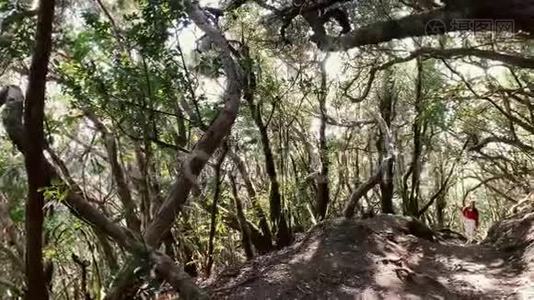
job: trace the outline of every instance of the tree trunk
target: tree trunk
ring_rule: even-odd
[[[257,218],[259,219],[259,226],[263,234],[264,238],[264,245],[265,245],[262,249],[272,249],[272,234],[268,222],[267,218],[259,202],[258,201],[256,191],[253,185],[246,167],[244,161],[235,153],[229,150],[229,155],[232,160],[236,166],[243,180],[253,208]],[[263,255],[266,251],[258,249]]]
[[[214,245],[217,223],[218,203],[220,196],[220,192],[221,180],[224,175],[221,175],[221,168],[225,158],[227,150],[227,146],[223,145],[222,151],[218,160],[215,166],[215,186],[212,206],[211,207],[210,227],[208,247],[207,257],[206,272],[206,276],[209,277],[211,273],[213,263],[213,259]]]
[[[183,249],[185,258],[184,261],[184,271],[190,276],[194,278],[198,276],[198,271],[196,262],[194,260],[194,255],[193,251],[188,245],[184,245]]]
[[[437,229],[443,229],[445,222],[445,210],[447,202],[446,201],[446,193],[440,193],[436,201],[436,209],[435,207],[436,215]],[[444,171],[443,164],[439,162],[439,166],[436,167],[435,174],[434,179],[435,177],[435,186],[439,188],[439,187],[443,185],[445,180],[443,179],[444,175]]]
[[[148,168],[148,162],[149,158],[145,155],[146,153],[140,143],[136,142],[135,146],[135,157],[137,166],[140,176],[136,181],[136,187],[141,199],[140,204],[140,211],[142,215],[141,221],[142,228],[146,228],[150,222],[152,214],[155,213],[161,204],[162,203],[152,203],[151,200],[152,200],[150,190],[150,174]]]
[[[276,233],[276,243],[278,248],[285,247],[291,243],[292,237],[284,214],[282,210],[281,196],[279,186],[273,154],[271,148],[266,125],[264,124],[261,111],[254,101],[255,83],[256,85],[255,74],[250,70],[247,71],[247,84],[244,93],[244,99],[248,102],[251,113],[255,123],[259,130],[262,144],[262,148],[265,158],[266,171],[270,181],[270,215],[274,230]]]
[[[232,51],[229,47],[228,42],[209,22],[203,12],[198,8],[189,11],[190,16],[200,28],[208,33],[208,35],[221,50],[221,57],[227,78],[227,87],[223,96],[225,103],[224,107],[202,136],[195,146],[192,152],[188,155],[183,164],[177,178],[173,184],[167,197],[161,206],[153,220],[146,230],[144,236],[147,243],[152,246],[157,246],[166,232],[171,228],[177,215],[186,201],[190,191],[196,184],[196,179],[213,153],[219,146],[223,139],[228,135],[237,115],[239,107],[242,89],[242,71],[240,66],[234,61]]]
[[[24,147],[26,152],[24,157],[28,180],[28,197],[26,205],[26,262],[27,290],[26,299],[36,300],[41,299],[48,299],[48,291],[43,266],[42,248],[43,244],[43,226],[44,214],[43,210],[44,202],[43,188],[50,187],[50,178],[45,168],[45,160],[43,152],[44,146],[44,131],[43,127],[44,117],[46,78],[52,43],[52,25],[54,17],[55,0],[41,0],[39,4],[38,20],[35,39],[36,43],[34,47],[26,96],[26,103],[24,113],[25,142]]]
[[[394,213],[393,204],[393,198],[394,186],[393,179],[394,173],[392,160],[387,160],[387,162],[381,169],[382,173],[381,174],[380,186],[381,194],[381,207],[382,213]],[[383,92],[380,96],[380,114],[385,123],[388,128],[391,128],[392,118],[393,120],[394,98],[394,93],[393,89],[394,87],[392,75],[389,70],[384,79],[384,88]],[[377,141],[377,147],[379,151],[379,158],[382,162],[387,154],[385,133],[381,130],[379,134],[379,138]]]
[[[113,275],[119,269],[116,255],[112,246],[106,236],[101,231],[94,227],[93,231],[98,240],[99,244],[100,247],[103,253],[104,258],[110,270]]]
[[[165,249],[164,253],[170,257],[174,259],[176,259],[176,254],[174,250],[174,245],[176,241],[175,240],[172,234],[172,231],[169,231],[167,235],[164,237],[163,242]]]
[[[247,222],[242,204],[238,194],[237,186],[234,177],[231,173],[230,177],[230,181],[234,200],[234,204],[241,234],[242,245],[246,256],[248,260],[252,259],[254,257],[254,253],[253,249],[250,235],[250,231],[247,225]]]
[[[83,260],[75,254],[73,252],[71,256],[75,264],[79,266],[81,273],[81,289],[80,293],[83,297],[84,300],[91,300],[91,297],[87,287],[88,286],[87,281],[88,274],[88,270],[87,270],[90,265],[91,264],[87,261]]]
[[[352,218],[354,215],[356,207],[360,205],[358,200],[362,197],[378,183],[380,182],[381,174],[382,172],[380,167],[372,176],[368,178],[368,180],[358,185],[354,192],[350,196],[346,206],[344,210],[344,214],[345,218]]]
[[[325,219],[327,212],[329,201],[329,183],[328,170],[329,166],[328,149],[326,138],[326,127],[327,117],[326,102],[328,93],[327,80],[327,76],[325,66],[328,56],[328,54],[321,63],[321,90],[319,96],[320,123],[319,134],[319,154],[321,166],[317,182],[317,187],[318,191],[317,196],[317,206],[316,210],[317,218],[321,220]]]
[[[350,196],[348,200],[343,213],[346,219],[353,217],[356,207],[359,206],[358,200],[363,196],[377,184],[379,184],[383,179],[383,174],[387,174],[387,170],[392,167],[395,161],[395,153],[393,137],[391,131],[386,122],[381,115],[376,115],[376,119],[380,129],[384,147],[384,153],[382,154],[383,158],[379,165],[377,170],[364,182],[358,185],[358,186]],[[384,208],[389,208],[394,214],[392,202],[388,202],[385,206],[382,202],[382,210],[384,213]],[[369,143],[369,149],[371,144]]]
[[[411,172],[412,177],[410,194],[406,208],[405,214],[411,216],[417,216],[419,209],[419,195],[420,179],[422,168],[422,152],[423,144],[422,146],[424,120],[422,119],[423,117],[424,103],[422,87],[423,83],[423,70],[421,58],[417,58],[417,69],[415,109],[416,115],[412,128],[413,138],[413,147],[414,147],[412,155]]]

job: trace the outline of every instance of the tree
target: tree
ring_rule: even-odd
[[[26,269],[28,290],[25,299],[48,299],[48,293],[47,282],[44,271],[42,251],[43,237],[44,204],[45,200],[43,189],[50,185],[50,178],[45,167],[43,152],[45,139],[43,127],[44,121],[44,109],[46,78],[52,43],[52,25],[54,17],[55,1],[40,1],[35,40],[35,45],[30,68],[28,87],[26,94],[24,117],[24,153],[28,182],[28,196],[26,208]]]

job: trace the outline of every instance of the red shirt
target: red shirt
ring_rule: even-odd
[[[474,208],[467,207],[463,209],[462,213],[464,217],[468,219],[475,220],[476,222],[476,226],[478,226],[478,221],[479,217],[478,210],[475,208]]]

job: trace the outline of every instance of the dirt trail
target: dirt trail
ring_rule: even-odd
[[[530,237],[534,222],[534,215],[530,217],[528,224],[519,222],[501,225],[502,230],[497,229],[490,232],[489,240],[480,245],[464,245],[461,240],[432,232],[421,224],[408,218],[386,215],[358,221],[340,220],[328,221],[313,228],[303,239],[287,249],[248,262],[239,268],[226,270],[205,285],[214,299],[448,299],[534,299],[534,285],[531,280],[530,255]],[[528,226],[529,229],[519,230],[514,230],[514,226]]]

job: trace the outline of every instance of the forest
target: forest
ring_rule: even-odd
[[[64,0],[0,0],[0,299],[64,299],[68,300],[169,299],[534,299],[534,117],[534,43],[534,0]]]

